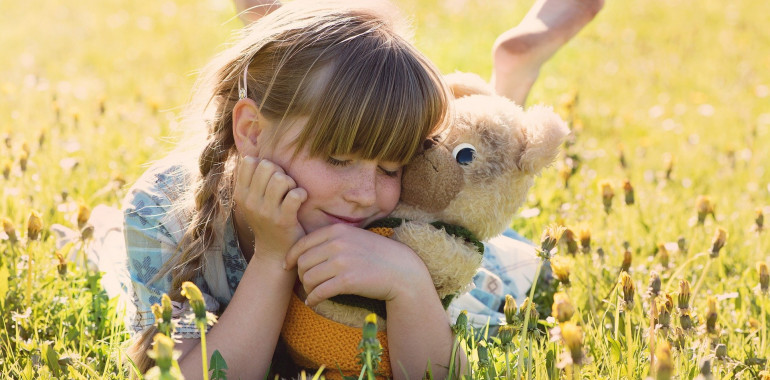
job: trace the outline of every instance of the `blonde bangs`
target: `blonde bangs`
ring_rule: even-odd
[[[443,126],[448,114],[448,95],[439,73],[415,51],[404,52],[411,49],[408,44],[391,36],[384,37],[375,31],[372,35],[360,36],[352,49],[348,40],[346,49],[338,52],[325,69],[318,72],[313,82],[321,84],[321,88],[305,92],[311,94],[299,102],[308,117],[308,123],[295,142],[298,150],[307,145],[312,156],[354,155],[366,159],[403,163],[407,162],[415,155],[423,140]],[[393,44],[403,45],[395,48]]]

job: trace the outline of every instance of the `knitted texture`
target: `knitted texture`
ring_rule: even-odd
[[[317,314],[300,300],[296,295],[292,295],[281,332],[282,337],[286,344],[290,355],[295,363],[303,368],[316,369],[325,364],[324,376],[328,379],[341,379],[340,370],[344,376],[359,376],[361,369],[358,358],[359,351],[358,346],[363,337],[361,329],[350,327],[325,318]],[[378,370],[379,378],[392,378],[386,332],[378,332],[377,337],[383,349]]]

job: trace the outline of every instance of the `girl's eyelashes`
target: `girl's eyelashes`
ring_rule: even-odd
[[[353,161],[351,160],[338,159],[331,156],[326,158],[326,162],[333,166],[343,167],[348,166]],[[379,170],[384,174],[389,177],[398,177],[401,171],[401,167],[395,170],[389,170],[381,166],[378,166],[378,170]]]
[[[398,177],[400,173],[400,169],[394,170],[395,171],[387,170],[381,166],[379,167],[378,167],[383,173],[389,177]]]
[[[327,163],[328,163],[334,166],[338,166],[342,167],[346,166],[350,164],[351,160],[342,160],[329,156],[327,159]]]

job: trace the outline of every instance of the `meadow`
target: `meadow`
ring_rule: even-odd
[[[557,163],[538,178],[521,213],[512,222],[513,228],[537,243],[552,224],[570,228],[565,232],[551,230],[551,240],[560,242],[544,255],[558,279],[539,283],[538,316],[511,308],[510,326],[497,335],[455,326],[471,362],[472,378],[675,378],[768,378],[768,275],[766,263],[770,252],[770,148],[770,28],[767,24],[770,4],[757,0],[651,0],[647,1],[609,1],[594,21],[545,65],[527,103],[552,105],[569,123],[573,133]],[[124,356],[128,337],[116,312],[117,300],[108,298],[99,283],[100,274],[81,265],[83,244],[89,244],[87,227],[80,243],[58,250],[51,226],[57,223],[79,231],[89,211],[101,204],[116,206],[150,161],[162,157],[183,133],[177,124],[198,70],[241,26],[228,0],[42,1],[0,1],[0,215],[4,227],[0,235],[0,371],[3,378],[128,378],[135,372]],[[519,21],[531,3],[505,0],[454,0],[407,2],[398,2],[413,19],[416,43],[446,74],[458,70],[490,75],[490,49],[496,36]],[[548,300],[558,290],[554,317]]]

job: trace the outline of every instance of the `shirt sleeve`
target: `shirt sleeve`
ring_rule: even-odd
[[[132,334],[140,332],[153,324],[155,319],[151,309],[152,304],[160,304],[162,295],[170,291],[172,280],[171,275],[158,276],[165,263],[178,253],[177,246],[184,233],[181,223],[175,219],[173,205],[163,188],[168,185],[161,174],[148,174],[134,186],[124,201],[123,210],[126,257],[127,283],[123,285],[127,293],[126,318],[126,325]],[[196,338],[200,336],[195,324],[186,317],[190,308],[181,303],[174,303],[174,312],[177,325],[175,335],[180,338]],[[208,310],[217,310],[219,306],[212,297],[206,297]],[[205,286],[201,277],[193,280],[203,292]]]

